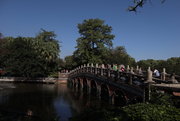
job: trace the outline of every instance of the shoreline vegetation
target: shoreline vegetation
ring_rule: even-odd
[[[170,106],[168,107],[161,105],[145,103],[138,103],[136,104],[125,106],[121,108],[105,108],[101,109],[95,108],[90,108],[85,110],[81,113],[71,118],[70,121],[179,121],[180,119],[180,109],[173,107]]]
[[[70,118],[70,121],[180,121],[180,97],[174,97],[168,94],[165,94],[154,92],[153,91],[152,96],[153,97],[149,102],[143,103],[130,104],[122,107],[114,107],[116,106],[110,107],[102,107],[104,108],[98,107],[89,107],[87,108],[79,114]]]

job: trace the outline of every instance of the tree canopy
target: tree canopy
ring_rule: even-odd
[[[106,60],[108,60],[108,63],[111,64],[121,64],[134,66],[136,62],[135,63],[135,59],[130,56],[127,52],[124,46],[117,46],[116,48],[112,49],[111,48],[110,54]]]
[[[15,38],[11,37],[7,37],[0,40],[1,44],[0,49],[4,51],[0,51],[1,55],[0,57],[1,63],[1,67],[7,72],[14,76],[33,77],[42,77],[46,76],[58,69],[58,62],[59,54],[60,50],[58,41],[56,39],[55,41],[55,36],[54,32],[42,30],[43,31],[40,31],[36,37],[19,37]]]
[[[89,20],[84,20],[82,24],[78,24],[79,34],[80,32],[80,37],[76,40],[77,42],[76,50],[74,53],[75,58],[78,60],[79,64],[88,63],[103,63],[103,59],[106,55],[109,48],[110,49],[111,48],[113,44],[112,41],[114,39],[114,35],[112,33],[111,35],[112,28],[111,26],[105,25],[103,20],[97,19],[87,19]]]
[[[178,75],[180,75],[180,57],[172,57],[166,60],[156,60],[152,59],[142,60],[138,61],[137,64],[138,65],[144,69],[146,70],[149,66],[150,67],[153,69],[157,69],[161,71],[164,69],[162,68],[166,68],[166,72],[171,74],[174,73]]]

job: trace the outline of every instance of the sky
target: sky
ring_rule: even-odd
[[[136,61],[147,59],[161,59],[165,60],[171,57],[180,57],[180,0],[168,0],[163,4],[161,4],[160,0],[152,0],[146,4],[145,4],[143,8],[139,8],[137,12],[128,12],[127,10],[128,6],[132,5],[132,0],[0,0],[0,31],[5,37],[8,36],[19,37],[17,36],[30,37],[34,37],[39,33],[42,28],[48,31],[54,31],[57,36],[56,39],[60,41],[61,49],[60,57],[63,58],[70,55],[74,52],[76,44],[76,39],[80,37],[78,30],[77,25],[81,23],[86,19],[93,19],[98,18],[104,20],[106,25],[107,24],[113,28],[112,32],[115,36],[113,43],[113,47],[121,46],[125,47],[129,55],[136,59]]]

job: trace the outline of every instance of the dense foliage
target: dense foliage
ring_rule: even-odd
[[[174,73],[178,75],[180,75],[180,57],[173,57],[171,58],[170,58],[166,60],[152,60],[154,59],[142,60],[138,61],[137,64],[138,65],[144,69],[148,69],[146,68],[151,67],[153,69],[157,69],[161,71],[164,69],[162,68],[166,68],[166,72],[168,73],[172,73],[170,74]]]
[[[108,51],[112,46],[112,41],[111,41],[114,37],[115,36],[111,34],[112,29],[113,28],[109,26],[104,24],[104,21],[99,19],[87,19],[89,20],[84,20],[82,24],[78,24],[79,34],[80,32],[81,37],[80,37],[76,40],[77,42],[76,50],[74,53],[74,57],[76,58],[78,65],[86,63],[103,63],[104,59],[107,55]]]
[[[106,108],[102,109],[96,108],[91,108],[87,109],[81,113],[71,118],[70,121],[179,121],[180,117],[180,110],[174,107],[168,107],[160,105],[153,104],[139,103],[140,104],[135,104],[126,106],[121,108]]]
[[[35,37],[16,37],[18,38],[7,37],[0,40],[0,43],[2,43],[0,47],[0,62],[1,60],[0,68],[4,68],[2,69],[6,71],[6,74],[10,74],[11,76],[36,77],[42,77],[47,76],[55,71],[57,71],[58,65],[59,51],[59,44],[57,40],[55,40],[55,36],[54,32],[51,32],[43,30]]]
[[[126,112],[128,116],[128,120],[133,121],[179,121],[180,119],[180,110],[174,107],[168,107],[160,105],[150,104],[145,104],[141,103],[143,104],[128,105],[130,106],[123,107],[123,111],[125,111]]]
[[[120,65],[121,64],[135,66],[136,63],[134,58],[131,57],[126,51],[125,47],[121,46],[118,46],[114,49],[110,50],[110,54],[106,59],[107,63],[110,64],[119,64]]]

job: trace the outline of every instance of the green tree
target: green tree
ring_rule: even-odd
[[[103,59],[106,55],[108,51],[112,46],[112,40],[114,37],[115,36],[111,34],[112,29],[113,28],[109,26],[104,24],[104,21],[99,19],[87,19],[89,20],[84,20],[82,24],[78,24],[79,34],[80,32],[81,37],[76,40],[77,42],[76,51],[74,52],[74,56],[79,64],[90,63],[103,63]]]
[[[65,61],[63,59],[59,58],[58,61],[58,69],[59,71],[63,69],[65,69]]]
[[[130,65],[134,66],[135,64],[136,63],[134,58],[133,58],[129,55],[128,54],[126,51],[125,47],[121,46],[117,46],[116,48],[111,50],[110,55],[106,60],[110,61],[107,63],[114,64],[119,64]]]
[[[6,47],[7,43],[5,39],[3,37],[2,33],[0,33],[0,68],[4,67],[3,66],[4,60],[4,56],[6,55],[7,51]]]
[[[7,56],[5,65],[6,71],[10,72],[12,75],[16,76],[31,77],[36,75],[42,75],[40,74],[39,73],[42,73],[39,68],[41,68],[41,64],[38,59],[37,56],[37,54],[33,48],[31,44],[31,40],[27,39],[28,38],[17,37],[11,42],[10,43],[7,48],[9,51],[8,55]],[[38,72],[38,74],[36,73]]]
[[[162,71],[164,67],[165,69],[166,67],[166,72],[170,74],[174,73],[178,75],[180,75],[180,57],[172,57],[166,60],[155,60],[151,59],[143,60],[138,61],[137,64],[138,65],[144,69],[147,70],[148,67],[151,67],[151,69],[155,69],[155,68],[159,70],[160,71]]]
[[[45,59],[50,62],[51,61],[56,61],[59,56],[59,54],[60,50],[58,41],[55,39],[56,35],[55,33],[51,31],[41,30],[41,31],[35,38],[33,43],[34,45],[35,50],[40,54],[38,55],[42,58],[46,58]]]
[[[71,70],[77,66],[77,63],[73,55],[69,56],[66,56],[64,60],[65,60],[65,69]]]
[[[173,57],[168,59],[167,59],[165,67],[166,67],[167,73],[175,73],[179,75],[180,75],[180,57]]]
[[[33,46],[35,50],[38,54],[38,58],[41,60],[43,60],[42,62],[44,66],[43,65],[44,71],[45,69],[47,73],[50,73],[56,70],[58,70],[58,60],[60,51],[59,42],[54,38],[56,38],[56,34],[52,31],[47,31],[42,29],[38,34],[33,40]]]
[[[149,66],[150,67],[152,68],[150,69],[155,69],[158,65],[159,61],[151,59],[146,59],[148,60],[141,60],[137,62],[137,66],[138,65],[144,69],[147,70]]]
[[[59,44],[57,40],[55,40],[55,36],[54,32],[51,32],[43,30],[35,37],[19,37],[15,38],[9,37],[5,38],[6,42],[6,46],[3,47],[7,50],[8,50],[6,54],[4,54],[0,57],[3,61],[3,67],[14,76],[34,77],[38,77],[47,76],[54,72],[58,70],[58,65],[59,53],[60,49],[59,48]]]

